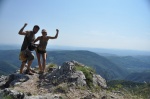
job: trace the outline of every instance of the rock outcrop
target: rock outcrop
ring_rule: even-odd
[[[95,73],[91,68],[86,66],[83,64],[79,63],[76,61],[72,61],[68,62],[65,62],[60,66],[54,68],[54,67],[47,66],[47,70],[44,74],[40,74],[36,73],[33,75],[24,74],[20,74],[17,72],[8,76],[1,76],[0,79],[0,89],[1,87],[0,97],[3,97],[3,99],[10,97],[12,97],[9,99],[124,99],[123,96],[116,95],[112,93],[107,91],[107,85],[105,79]],[[39,71],[37,70],[39,69],[35,68],[32,70]]]

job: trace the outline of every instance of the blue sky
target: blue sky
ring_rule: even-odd
[[[18,32],[24,23],[28,23],[27,27],[23,30],[32,30],[33,26],[37,24],[41,29],[36,35],[36,37],[41,35],[41,31],[43,28],[47,30],[49,36],[54,36],[56,32],[55,31],[57,27],[60,31],[58,39],[49,41],[48,48],[52,45],[71,46],[81,47],[104,48],[124,49],[141,50],[145,50],[150,51],[150,4],[149,0],[0,0],[0,31],[1,29],[0,36],[0,44],[22,44],[23,40],[23,36],[18,35]]]

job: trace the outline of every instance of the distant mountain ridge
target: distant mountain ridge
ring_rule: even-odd
[[[94,69],[95,67],[96,72],[100,74],[105,78],[108,80],[115,79],[121,79],[127,75],[127,71],[124,69],[123,69],[115,64],[111,62],[107,59],[104,57],[92,52],[88,51],[82,51],[84,50],[76,51],[71,51],[67,50],[65,51],[47,51],[48,56],[47,59],[47,63],[54,63],[60,65],[65,61],[72,60],[76,60],[80,62],[89,66],[93,66]],[[0,57],[1,61],[5,61],[10,62],[9,63],[14,65],[19,68],[21,63],[18,58],[20,50],[1,50],[0,53]],[[36,66],[37,65],[37,61],[36,58],[33,62],[32,66]],[[0,66],[1,68],[1,64]]]
[[[102,48],[97,48],[83,47],[66,46],[62,46],[54,45],[56,46],[52,45],[48,45],[47,48],[48,51],[57,50],[86,50],[94,52],[100,54],[100,55],[105,53],[106,54],[112,54],[122,56],[130,56],[141,55],[148,56],[150,55],[150,51],[146,51],[134,50],[128,50],[120,49]],[[17,44],[19,45],[15,44],[0,44],[0,50],[13,50],[20,49],[21,47],[21,45]]]
[[[113,79],[122,79],[126,76],[128,72],[124,68],[120,67],[107,59],[104,57],[97,54],[93,52],[80,50],[76,50],[78,51],[48,51],[48,55],[51,55],[49,56],[48,56],[50,61],[51,63],[51,61],[60,65],[63,61],[72,60],[76,60],[80,62],[89,66],[93,66],[94,69],[95,67],[96,72],[100,74],[103,77],[108,80]]]
[[[84,50],[57,50],[53,51],[47,51],[48,55],[47,59],[47,63],[52,63],[57,64],[61,66],[64,61],[76,60],[88,66],[92,66],[96,71],[99,74],[108,81],[108,80],[121,79],[125,79],[130,73],[134,73],[138,71],[150,70],[148,69],[150,68],[149,61],[149,56],[119,56],[111,54],[107,54],[107,56],[104,52],[103,56],[93,52]],[[20,50],[0,50],[0,74],[4,74],[7,75],[10,73],[15,72],[15,70],[20,68],[21,62],[19,59],[19,56]],[[37,62],[36,56],[31,67],[34,67],[38,65]],[[142,65],[142,69],[141,67]],[[4,68],[5,66],[5,70]],[[143,73],[142,75],[144,75]]]
[[[126,67],[130,72],[139,72],[144,71],[150,69],[150,63],[149,59],[150,61],[150,56],[107,56],[105,57],[114,63],[122,67]]]
[[[0,61],[0,75],[6,75],[12,73],[17,69],[18,69],[15,65],[8,63],[10,62],[4,61]]]
[[[14,50],[22,48],[21,47],[21,45],[17,45],[7,44],[0,44],[0,50]]]
[[[146,71],[144,72],[139,72],[141,73],[137,72],[138,73],[132,73],[125,78],[125,80],[137,82],[146,83],[144,82],[150,83],[150,71]]]

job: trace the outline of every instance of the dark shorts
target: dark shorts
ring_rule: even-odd
[[[46,53],[46,50],[42,51],[44,50],[39,50],[37,47],[37,52],[40,54],[42,54]]]

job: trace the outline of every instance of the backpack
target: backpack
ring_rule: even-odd
[[[37,49],[37,45],[33,43],[30,43],[28,47],[29,50],[31,51],[35,50],[36,47]]]

